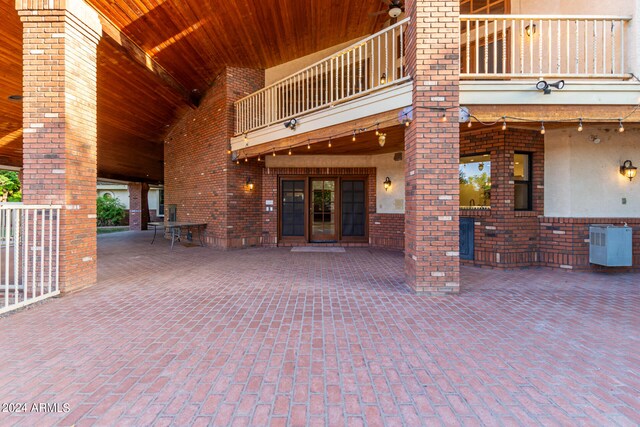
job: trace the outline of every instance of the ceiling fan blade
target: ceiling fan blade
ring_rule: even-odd
[[[381,11],[379,12],[373,13],[369,13],[369,16],[377,16],[381,15],[386,14],[389,12],[387,11]]]
[[[379,0],[383,3],[388,6],[392,3],[391,2],[390,0]]]

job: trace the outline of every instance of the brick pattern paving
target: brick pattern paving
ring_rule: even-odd
[[[149,246],[150,232],[124,232],[99,237],[99,282],[98,286],[0,318],[0,394],[2,402],[69,403],[70,412],[13,414],[0,413],[1,425],[288,425],[580,425],[638,425],[640,421],[640,341],[640,291],[638,275],[570,273],[537,269],[513,272],[462,267],[462,291],[459,296],[433,297],[414,295],[403,283],[403,257],[400,253],[362,248],[348,248],[346,253],[291,253],[287,248],[222,251],[177,245],[172,252],[165,240]]]

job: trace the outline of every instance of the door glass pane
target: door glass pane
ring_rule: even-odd
[[[365,211],[365,188],[364,181],[360,180],[355,181],[342,181],[342,236],[365,236],[365,222],[366,218]]]
[[[304,236],[304,180],[282,180],[282,208],[281,223],[282,236]]]
[[[313,238],[317,240],[328,239],[335,239],[335,181],[331,180],[313,180],[312,185],[313,208],[312,211],[312,230]]]

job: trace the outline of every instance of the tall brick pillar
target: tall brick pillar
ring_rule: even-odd
[[[406,195],[405,234],[405,269],[407,282],[415,291],[438,295],[459,292],[459,180],[458,175],[459,153],[459,130],[458,117],[459,95],[459,0],[406,0],[407,13],[411,19],[406,39],[407,67],[413,78],[413,120],[405,134],[406,161],[405,165]]]
[[[15,6],[23,24],[23,198],[25,204],[62,204],[59,257],[60,291],[67,292],[96,284],[96,121],[96,71],[97,45],[101,36],[101,26],[97,13],[81,0],[16,0]]]
[[[129,226],[131,231],[147,230],[150,217],[149,212],[148,199],[149,185],[146,183],[128,183],[129,199]]]

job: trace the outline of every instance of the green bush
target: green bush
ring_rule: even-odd
[[[125,216],[125,206],[117,199],[110,197],[97,197],[97,226],[118,226]]]

